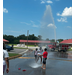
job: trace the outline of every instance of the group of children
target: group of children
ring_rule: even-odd
[[[38,51],[37,47],[35,51],[34,52],[35,59],[36,63],[39,59],[40,57],[41,60],[41,64],[42,62],[42,55],[43,57],[43,64],[41,68],[46,69],[46,61],[48,53],[46,48],[44,49],[44,53],[41,47],[40,48]]]

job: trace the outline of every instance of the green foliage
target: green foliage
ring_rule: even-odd
[[[23,35],[20,35],[16,37],[15,37],[12,35],[3,35],[3,38],[9,41],[10,44],[19,44],[19,40],[27,40],[27,36],[24,35],[26,34],[21,34]],[[37,37],[33,34],[28,36],[28,40],[43,40],[41,35],[37,35],[39,36]],[[55,42],[55,39],[49,40],[49,38],[45,39],[48,41]],[[59,40],[56,40],[60,42],[64,40],[62,39],[58,39]]]
[[[11,35],[3,35],[3,38],[9,41],[10,44],[19,44],[19,40],[27,40],[27,35],[26,37],[23,33],[22,35],[20,35],[16,37],[15,37]],[[28,36],[28,40],[39,40],[39,37],[37,37],[33,34]],[[40,37],[41,39],[41,36]]]

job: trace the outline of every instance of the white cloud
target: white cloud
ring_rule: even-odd
[[[30,20],[31,24],[32,22],[32,27],[38,27],[38,25],[36,25],[34,21]]]
[[[61,16],[58,12],[57,15],[57,16]]]
[[[52,1],[48,0],[47,3],[54,3]]]
[[[41,4],[45,3],[45,1],[41,1]]]
[[[33,27],[38,27],[38,25],[33,25]]]
[[[56,20],[59,22],[67,22],[67,18],[66,17],[64,17]]]
[[[54,3],[50,0],[41,0],[41,4],[48,3]]]
[[[67,26],[67,28],[71,28],[73,27]]]
[[[31,23],[36,23],[34,21],[30,20]]]
[[[72,16],[72,7],[68,7],[70,8],[66,7],[63,11],[62,14],[58,13],[57,12],[57,16]]]
[[[55,28],[53,27],[57,28],[54,24],[51,23],[46,26],[48,27],[52,27]]]
[[[3,8],[3,11],[4,13],[8,13],[8,10],[5,8]]]
[[[20,22],[20,23],[28,25],[32,25],[30,23],[22,22]]]

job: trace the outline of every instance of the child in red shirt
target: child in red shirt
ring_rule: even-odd
[[[43,50],[45,50],[43,54],[44,55],[39,55],[42,56],[43,56],[43,63],[42,68],[45,69],[46,69],[46,61],[48,53],[46,48]]]

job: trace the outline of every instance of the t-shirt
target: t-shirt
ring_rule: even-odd
[[[43,50],[42,52],[42,50],[38,50],[38,54],[42,55]]]
[[[5,50],[3,50],[3,65],[6,65],[5,58],[9,57],[8,52]]]
[[[37,51],[35,51],[35,55],[37,55]]]
[[[45,51],[43,54],[43,58],[47,58],[48,52]]]

